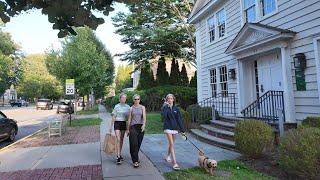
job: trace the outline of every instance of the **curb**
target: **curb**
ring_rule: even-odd
[[[49,127],[47,127],[47,126],[43,128],[42,128],[37,131],[33,133],[18,140],[13,143],[9,144],[9,145],[4,147],[0,149],[0,152],[4,151],[8,149],[18,143],[36,134]]]

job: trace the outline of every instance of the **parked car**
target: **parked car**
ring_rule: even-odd
[[[16,106],[21,107],[22,106],[22,102],[19,100],[13,100],[15,101],[10,101],[10,104],[12,107]]]
[[[70,113],[70,114],[74,113],[73,103],[70,101],[69,102],[65,101],[61,101],[58,106],[57,111],[58,115],[60,113]]]
[[[14,101],[11,101],[10,104],[12,107],[16,106],[21,107],[22,106],[26,106],[27,107],[29,103],[27,101],[23,100],[18,100]]]
[[[18,128],[17,121],[16,121],[12,119],[7,118],[7,116],[0,111],[0,142],[3,141],[7,140],[10,141],[14,141],[16,136],[18,132]]]
[[[50,110],[48,109],[53,109],[53,102],[49,99],[39,99],[36,104],[36,108],[37,110],[40,109],[45,109]]]

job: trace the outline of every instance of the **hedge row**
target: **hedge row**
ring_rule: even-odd
[[[147,111],[160,111],[161,108],[163,104],[163,99],[166,95],[170,93],[175,95],[176,99],[176,104],[180,107],[184,109],[186,109],[189,105],[194,104],[197,102],[197,95],[196,88],[191,87],[173,86],[160,86],[156,87],[144,90],[128,92],[126,93],[127,97],[127,104],[132,105],[133,103],[133,96],[138,93],[141,97],[141,104],[142,104],[146,107]],[[111,98],[107,98],[105,102],[107,107],[110,108],[114,107],[118,102],[119,104],[119,94]]]

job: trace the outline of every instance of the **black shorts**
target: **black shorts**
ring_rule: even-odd
[[[115,121],[114,124],[114,130],[126,130],[127,129],[126,124],[126,122],[124,121]]]

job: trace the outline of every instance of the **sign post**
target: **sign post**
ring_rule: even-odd
[[[74,95],[75,97],[75,80],[73,79],[66,79],[66,86],[65,91],[66,89],[65,94],[68,95]],[[69,112],[69,117],[70,127],[71,125],[71,113],[72,113],[70,109]],[[71,101],[70,105],[72,105],[72,101],[70,100]]]

